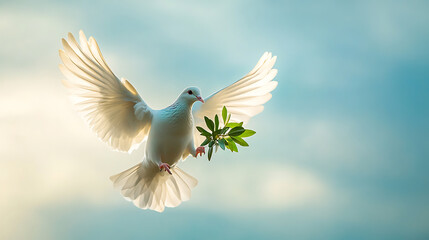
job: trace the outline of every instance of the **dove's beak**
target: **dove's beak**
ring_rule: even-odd
[[[199,101],[203,103],[204,103],[204,101],[200,96],[196,96],[196,97],[198,100]]]

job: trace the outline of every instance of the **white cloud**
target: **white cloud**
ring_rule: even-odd
[[[252,209],[281,210],[312,205],[316,205],[321,202],[324,202],[328,196],[330,191],[329,186],[319,177],[310,171],[285,164],[267,160],[254,161],[240,158],[241,162],[245,161],[251,164],[246,164],[235,162],[225,163],[221,163],[222,159],[212,160],[220,162],[204,167],[200,166],[209,164],[206,159],[189,161],[203,161],[198,168],[188,167],[193,170],[187,171],[199,178],[199,185],[195,192],[191,201],[197,206],[202,208],[232,212],[239,211],[246,211]]]
[[[3,65],[8,67],[1,70],[2,72],[14,67],[20,71],[28,71],[31,69],[40,69],[46,63],[50,61],[53,57],[57,57],[59,51],[54,51],[60,44],[60,40],[58,35],[66,33],[67,29],[73,28],[77,21],[69,22],[64,21],[68,18],[67,14],[61,15],[54,11],[48,14],[42,14],[29,8],[23,8],[11,7],[6,5],[0,8],[0,31],[3,33],[0,39],[0,61]]]

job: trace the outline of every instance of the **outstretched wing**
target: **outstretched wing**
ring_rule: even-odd
[[[202,124],[204,116],[206,116],[213,119],[215,114],[220,115],[224,105],[231,114],[231,121],[238,122],[246,122],[252,117],[262,112],[264,108],[263,104],[270,100],[272,96],[270,92],[276,88],[278,83],[276,81],[272,81],[277,73],[277,69],[272,69],[276,60],[276,56],[272,57],[271,53],[265,52],[256,65],[250,72],[241,79],[208,97],[200,107],[194,111],[195,121],[196,125]],[[197,130],[196,133],[195,143],[198,145],[202,142],[203,138],[199,137]]]
[[[59,50],[59,54],[63,63],[58,66],[67,79],[63,81],[64,85],[69,88],[72,101],[89,125],[99,138],[110,145],[113,149],[130,152],[137,147],[146,137],[150,129],[152,117],[152,111],[142,99],[134,88],[127,80],[123,78],[119,80],[107,65],[94,38],[90,37],[88,42],[82,30],[79,34],[80,46],[70,32],[68,35],[68,40],[62,39],[64,50]]]

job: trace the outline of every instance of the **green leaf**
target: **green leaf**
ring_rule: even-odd
[[[219,119],[217,113],[215,116],[215,130],[218,130],[219,128]]]
[[[238,149],[232,138],[227,138],[228,144],[228,148],[233,152],[238,152]]]
[[[208,137],[212,137],[210,136],[212,135],[203,128],[198,126],[196,127],[197,129],[201,134],[202,135]]]
[[[229,150],[233,151],[231,148],[230,142],[234,141],[229,137],[226,137],[225,139],[224,137],[225,143],[226,148],[231,149]]]
[[[238,152],[238,149],[236,145],[232,140],[230,143],[229,141],[230,148],[232,151],[233,152]]]
[[[208,155],[208,160],[210,161],[212,156],[213,150],[213,146],[209,148]]]
[[[226,122],[225,125],[229,123],[231,116],[231,114],[229,114]]]
[[[201,133],[203,134],[199,134],[206,137],[207,138],[211,138],[212,137],[211,134],[207,133]]]
[[[214,145],[215,141],[211,141],[210,140],[209,145],[210,148]]]
[[[200,133],[204,132],[208,132],[203,128],[198,126],[196,127],[197,129]]]
[[[252,130],[248,129],[247,129],[239,136],[242,138],[249,137],[255,134],[256,132]]]
[[[224,134],[231,128],[227,127],[224,127],[220,132],[220,134]]]
[[[221,134],[222,129],[217,129],[219,130],[214,131],[212,135],[213,137],[213,139],[217,139],[220,137],[217,135]]]
[[[205,122],[208,128],[212,131],[214,131],[214,124],[212,120],[205,116],[205,118],[204,116]]]
[[[229,123],[225,126],[232,128],[239,126],[241,127],[243,124],[243,122],[237,123],[231,123],[233,122]]]
[[[224,138],[225,142],[224,140],[225,146],[226,148],[231,150],[229,145],[228,140],[227,142]]]
[[[239,126],[237,127],[235,127],[231,129],[228,133],[229,136],[238,136],[242,134],[245,130],[243,127]]]
[[[204,146],[208,144],[211,140],[210,138],[206,138],[202,144],[199,146]]]
[[[225,139],[219,139],[218,142],[220,147],[224,150],[225,150],[225,141],[226,143]]]
[[[224,124],[226,123],[227,114],[227,110],[225,106],[224,106],[222,110],[222,116]]]
[[[245,141],[240,137],[231,137],[233,140],[235,142],[242,146],[249,146],[247,142]]]
[[[205,136],[207,138],[211,138],[212,136],[210,133],[206,132],[205,133],[201,133],[200,135]]]

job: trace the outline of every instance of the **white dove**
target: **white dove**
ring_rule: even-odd
[[[94,38],[90,37],[88,42],[82,30],[79,34],[80,45],[71,33],[68,34],[68,40],[62,39],[64,50],[59,50],[59,54],[63,63],[58,66],[67,79],[63,81],[64,85],[69,88],[72,101],[92,129],[100,139],[110,145],[113,149],[130,153],[145,141],[146,147],[142,162],[110,178],[116,187],[120,187],[123,196],[134,203],[137,207],[162,212],[165,207],[176,207],[182,202],[190,199],[191,191],[197,184],[197,180],[176,166],[180,159],[185,159],[190,154],[195,157],[206,152],[204,147],[194,147],[200,145],[203,139],[195,129],[194,119],[201,122],[205,115],[212,118],[226,106],[231,115],[231,121],[245,122],[263,110],[263,106],[271,97],[270,92],[276,88],[277,82],[273,80],[277,73],[277,69],[272,69],[276,59],[269,53],[265,52],[252,71],[236,82],[203,100],[200,91],[197,87],[188,87],[182,92],[174,103],[164,109],[158,110],[151,109],[143,100],[132,85],[123,77],[120,81],[107,65]],[[191,111],[193,104],[197,101],[203,102],[199,109]]]

